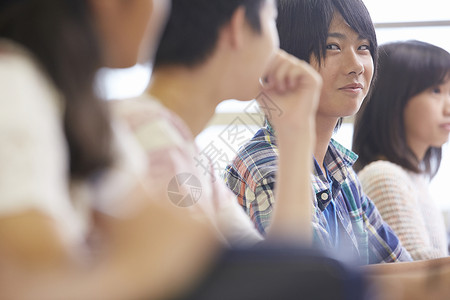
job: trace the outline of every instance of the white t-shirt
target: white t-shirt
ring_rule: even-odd
[[[263,239],[250,220],[238,203],[236,197],[225,185],[222,180],[215,178],[213,168],[207,153],[201,153],[198,149],[192,134],[183,120],[158,102],[148,96],[144,95],[133,99],[118,101],[113,104],[114,111],[124,119],[145,151],[148,164],[146,176],[146,185],[150,191],[154,193],[154,198],[163,200],[173,204],[174,209],[178,208],[197,218],[206,220],[216,231],[223,241],[233,246],[246,246],[255,244]]]
[[[124,212],[124,204],[120,202],[133,185],[139,170],[143,168],[145,157],[135,144],[134,140],[128,138],[119,125],[113,125],[115,164],[97,180],[89,181],[75,181],[70,178],[68,160],[68,148],[63,130],[63,107],[61,97],[50,80],[27,51],[15,44],[5,40],[0,40],[0,214],[0,218],[19,214],[26,211],[37,210],[55,221],[55,227],[61,232],[61,237],[72,250],[83,245],[90,226],[91,211],[94,207],[105,213],[116,215]]]

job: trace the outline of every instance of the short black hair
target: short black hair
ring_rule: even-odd
[[[339,13],[351,28],[362,37],[368,39],[370,43],[370,52],[374,61],[374,69],[376,69],[377,47],[377,40],[374,26],[369,13],[362,0],[278,0],[278,14],[277,25],[280,41],[280,48],[302,60],[310,62],[311,54],[315,56],[319,63],[326,57],[326,43],[331,22],[335,13]]]
[[[370,52],[373,60],[374,70],[371,85],[375,82],[377,66],[378,47],[375,30],[372,20],[368,11],[362,0],[278,0],[278,14],[277,25],[280,42],[280,48],[302,60],[310,62],[313,54],[320,66],[326,56],[326,46],[329,28],[335,13],[339,13],[351,28],[362,37],[369,40],[370,46]],[[340,118],[336,126],[335,131],[339,128],[342,122],[342,118]]]
[[[256,33],[261,32],[260,13],[262,5],[266,0],[173,0],[170,16],[166,27],[161,39],[154,62],[154,69],[164,65],[180,65],[191,67],[203,62],[212,53],[217,42],[220,29],[229,21],[236,10],[240,7],[244,7],[247,22]]]
[[[430,147],[427,152],[422,162],[419,161],[407,144],[404,123],[404,109],[411,98],[431,87],[441,84],[450,77],[450,54],[442,48],[423,42],[413,40],[386,44],[380,47],[379,62],[379,77],[371,93],[366,100],[356,118],[353,140],[353,150],[357,152],[359,156],[358,162],[354,165],[356,170],[360,170],[366,165],[382,157],[404,168],[417,173],[425,172],[432,177],[437,173],[441,159],[441,148]]]

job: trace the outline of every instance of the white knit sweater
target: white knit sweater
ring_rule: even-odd
[[[415,173],[408,171],[397,165],[387,161],[375,161],[368,165],[358,173],[364,191],[373,201],[380,212],[383,218],[392,228],[397,235],[404,246],[410,253],[414,260],[420,260],[448,256],[448,246],[445,226],[442,213],[434,200],[431,196],[429,190],[429,179],[424,175]]]

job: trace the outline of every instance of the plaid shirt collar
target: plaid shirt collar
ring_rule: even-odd
[[[314,169],[311,178],[318,206],[323,211],[328,205],[332,199],[332,195],[336,195],[344,182],[349,176],[349,170],[357,160],[358,156],[357,154],[346,148],[335,140],[331,138],[331,140],[324,158],[324,165],[331,178],[331,182],[329,182],[327,176],[321,170],[316,160],[314,158]],[[275,130],[266,119],[266,127],[270,134],[275,136]],[[327,183],[331,184],[331,191],[329,186]]]
[[[314,168],[312,176],[312,182],[319,208],[323,211],[327,207],[334,195],[336,195],[340,190],[342,185],[349,176],[349,170],[355,162],[358,157],[355,153],[349,150],[333,139],[331,140],[324,158],[324,166],[328,173],[331,180],[330,183],[325,173],[323,174],[316,160],[314,162]]]

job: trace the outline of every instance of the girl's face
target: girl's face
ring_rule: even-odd
[[[132,66],[137,63],[139,59],[144,61],[152,58],[163,27],[166,21],[168,15],[170,4],[170,0],[91,0],[94,17],[102,43],[101,44],[106,66],[115,68],[128,67]]]
[[[373,61],[370,51],[370,44],[369,40],[361,37],[350,27],[339,13],[335,13],[329,28],[326,49],[326,56],[320,67],[314,55],[311,59],[311,63],[321,75],[323,80],[323,86],[317,116],[328,118],[334,121],[341,117],[350,116],[356,113],[359,109],[363,100],[367,94],[370,86],[374,70]]]
[[[420,160],[429,147],[441,147],[444,143],[448,141],[450,132],[450,74],[444,83],[440,85],[434,86],[412,97],[406,105],[404,112],[404,121],[406,140],[408,145]]]

